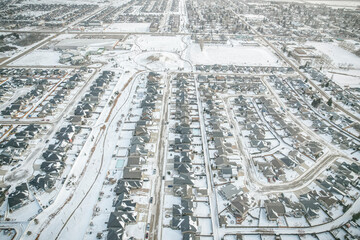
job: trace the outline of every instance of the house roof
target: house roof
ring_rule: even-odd
[[[268,218],[270,219],[274,219],[285,214],[285,209],[284,205],[280,202],[265,202],[265,206]]]
[[[305,209],[307,209],[318,210],[320,207],[318,202],[312,197],[308,196],[307,198],[303,197],[300,197],[299,203],[300,202],[302,204]]]
[[[142,171],[138,169],[134,168],[125,167],[123,171],[123,178],[126,179],[135,179],[140,180],[142,177]]]
[[[237,196],[231,203],[232,208],[236,210],[234,213],[234,215],[242,217],[246,214],[249,209],[249,199],[244,195],[240,195],[242,196]]]
[[[186,215],[187,216],[180,216],[182,217],[174,216],[173,217],[171,223],[171,225],[173,228],[181,230],[182,233],[196,233],[197,229],[196,221],[195,217]]]
[[[123,239],[124,229],[125,228],[122,227],[118,228],[110,228],[108,229],[107,240],[121,240]]]
[[[183,240],[195,240],[196,238],[194,233],[184,233],[182,239]]]
[[[298,165],[288,157],[286,155],[284,158],[283,156],[280,160],[285,163],[286,166],[288,167],[292,167]]]
[[[176,165],[176,171],[177,169],[178,173],[190,173],[191,171],[191,164],[189,163],[174,163],[174,168]]]
[[[9,208],[11,208],[28,200],[29,195],[28,190],[27,184],[26,183],[22,183],[16,187],[14,192],[10,193],[8,199],[8,204]]]
[[[119,198],[114,205],[115,209],[118,210],[127,212],[131,212],[135,210],[136,203],[129,199],[121,199]]]
[[[38,189],[45,189],[43,190],[51,189],[54,187],[56,179],[52,176],[48,174],[39,174],[35,176],[29,183]]]
[[[317,217],[318,215],[314,210],[310,209],[308,209],[306,213],[308,216],[312,218],[313,217]]]
[[[58,175],[60,172],[64,167],[64,163],[59,161],[46,161],[42,163],[40,167],[42,171],[46,172],[46,173],[54,175]]]
[[[193,195],[192,194],[191,189],[192,191],[192,189],[190,185],[174,185],[173,190],[174,195],[184,197]]]
[[[134,212],[116,211],[111,213],[108,221],[107,228],[123,228],[125,225],[126,224],[134,222],[136,222],[136,215]]]
[[[139,166],[142,162],[142,160],[140,156],[130,156],[129,158],[128,156],[127,166]]]
[[[129,189],[138,189],[142,187],[142,182],[139,180],[124,179],[120,179],[122,180],[119,180],[117,184],[118,184],[119,187],[122,183],[123,184]]]
[[[173,181],[174,185],[194,185],[193,180],[192,182],[191,176],[187,173],[180,173],[178,177],[174,177]]]
[[[222,166],[220,170],[222,175],[232,175],[232,170],[231,166]]]
[[[338,201],[335,198],[326,196],[322,196],[318,198],[318,200],[324,202],[322,203],[326,204],[327,207],[329,207],[335,204]]]
[[[220,189],[220,193],[227,199],[229,200],[237,196],[242,190],[238,189],[235,185],[231,184],[227,184],[229,185],[226,185]]]

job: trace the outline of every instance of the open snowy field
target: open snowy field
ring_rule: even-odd
[[[149,32],[150,23],[111,23],[105,30],[105,32]]]
[[[168,36],[157,36],[145,35],[140,37],[136,40],[137,44],[141,47],[141,49],[152,51],[150,50],[157,51],[169,51],[171,52],[180,51],[185,48],[184,44],[185,45],[182,41],[180,36],[174,36],[176,37]]]
[[[323,4],[328,6],[337,7],[355,7],[360,5],[360,1],[356,0],[351,1],[347,1],[331,0],[303,0],[303,2],[305,2],[315,4]]]
[[[155,53],[147,52],[149,53],[144,53],[140,54],[135,58],[135,62],[148,68],[154,71],[162,71],[166,69],[177,70],[179,69],[177,68],[190,68],[190,65],[186,62],[179,58],[179,56],[173,53],[163,52],[159,52]]]
[[[244,15],[245,19],[250,20],[256,20],[260,21],[264,19],[265,17],[264,15],[250,14],[244,14],[243,17]]]
[[[329,56],[333,63],[332,63],[336,68],[347,65],[352,64],[354,68],[360,68],[360,57],[359,57],[352,53],[347,51],[344,49],[340,47],[335,43],[312,42],[307,42],[307,44],[313,46],[320,52]]]
[[[359,87],[360,85],[360,70],[341,70],[337,69],[335,70],[326,72],[326,75],[339,85],[343,87],[345,86],[354,87]]]
[[[24,56],[10,64],[10,65],[14,66],[18,65],[25,66],[32,66],[36,65],[45,66],[49,66],[64,65],[58,62],[61,53],[59,52],[47,50],[36,50],[32,52],[31,53]]]
[[[331,0],[277,0],[274,2],[293,2],[300,3],[319,4],[323,4],[327,6],[338,8],[352,8],[360,5],[360,1],[356,0],[349,1]],[[271,0],[267,0],[265,1],[269,1]]]
[[[79,2],[80,1],[72,0],[27,0],[22,3],[31,4],[96,4],[101,1],[95,0],[87,0]]]
[[[251,66],[280,66],[280,61],[277,63],[278,59],[271,51],[264,47],[250,46],[237,46],[233,47],[224,45],[205,45],[202,52],[199,44],[192,44],[190,50],[190,60],[195,64],[229,64]]]

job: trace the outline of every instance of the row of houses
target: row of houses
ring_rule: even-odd
[[[40,168],[43,173],[39,173],[30,180],[29,184],[35,187],[39,191],[44,191],[48,192],[52,191],[55,185],[56,180],[62,175],[63,170],[65,167],[65,161],[67,157],[67,152],[71,147],[76,135],[80,132],[80,127],[75,124],[77,122],[73,122],[64,127],[63,127],[55,134],[55,138],[42,155],[42,156],[45,161],[41,163]],[[105,82],[108,83],[115,73],[109,72],[104,71],[100,77],[96,80],[90,91],[91,94],[95,85],[96,89],[100,83],[101,93]],[[78,81],[82,78],[80,74],[75,74],[68,80],[73,81]],[[76,117],[77,110],[75,110],[75,115]]]
[[[0,156],[0,166],[5,165],[9,165],[13,163],[13,162],[17,162],[29,146],[29,141],[33,139],[38,135],[42,128],[38,125],[31,124],[27,126],[19,126],[12,130],[13,135],[6,138],[7,139],[0,143],[0,149],[2,149]]]
[[[349,91],[344,89],[341,87],[331,79],[330,79],[325,75],[319,71],[316,70],[312,68],[305,68],[306,72],[310,75],[313,80],[319,83],[321,83],[320,85],[326,92],[330,92],[330,94],[333,98],[335,100],[338,102],[342,103],[343,105],[351,107],[351,110],[355,112],[359,112],[360,110],[360,105],[358,101],[356,100],[357,98],[354,94]],[[327,111],[329,118],[332,117],[331,121],[335,120],[336,122],[338,115],[335,113],[333,108],[332,111]]]
[[[275,222],[281,216],[283,216],[299,218],[303,216],[308,220],[316,219],[320,216],[319,211],[323,210],[331,216],[329,212],[333,207],[338,205],[348,206],[344,199],[346,197],[351,197],[354,201],[359,194],[355,194],[360,190],[360,166],[354,163],[341,162],[336,162],[330,167],[335,174],[335,176],[329,174],[324,180],[318,179],[315,180],[316,185],[320,187],[320,190],[313,190],[298,196],[298,202],[295,202],[286,197],[281,193],[279,198],[274,198],[264,202],[264,205],[268,219]]]
[[[141,12],[146,13],[164,13],[165,10],[167,6],[167,2],[165,1],[158,0],[154,1],[146,0],[142,7],[140,8]]]
[[[75,74],[61,83],[58,88],[60,88],[55,91],[54,95],[51,95],[38,107],[39,109],[37,113],[37,108],[33,114],[37,114],[37,117],[42,118],[43,118],[50,115],[51,116],[55,112],[58,105],[64,102],[65,98],[70,94],[71,90],[75,88],[78,83],[78,82],[82,80],[82,75],[79,73],[75,73]]]
[[[251,102],[250,99],[245,98],[241,95],[234,99],[235,113],[239,120],[239,124],[243,125],[245,130],[249,131],[249,134],[247,136],[249,140],[249,144],[251,148],[257,149],[258,152],[263,153],[268,151],[273,147],[270,140],[276,137],[271,133],[269,129],[261,119],[254,107],[254,103]]]
[[[31,68],[1,68],[0,71],[0,76],[3,77],[13,77],[26,80],[28,77],[32,78],[53,77],[61,78],[62,77],[66,74],[66,71],[61,69],[51,69]]]
[[[14,91],[18,88],[26,86],[32,86],[36,85],[47,84],[47,80],[44,78],[62,78],[66,74],[66,70],[54,69],[42,69],[20,68],[2,68],[0,71],[0,76],[2,83],[0,86],[0,101],[5,100],[5,97],[11,96]]]
[[[320,187],[320,190],[313,190],[298,196],[298,201],[293,201],[282,193],[278,196],[273,196],[267,200],[264,201],[263,204],[267,217],[269,221],[278,221],[281,216],[300,218],[304,217],[309,221],[320,217],[320,211],[325,211],[329,216],[333,215],[329,212],[335,207],[339,207],[341,205],[346,207],[350,206],[344,200],[345,197],[351,197],[354,201],[359,194],[357,193],[360,189],[360,166],[354,163],[341,162],[335,162],[335,164],[330,167],[335,174],[335,176],[329,174],[324,180],[318,179],[315,180],[316,185]],[[219,194],[224,200],[229,201],[228,209],[234,216],[238,225],[246,218],[248,211],[257,206],[246,195],[241,189],[230,183],[220,188]],[[226,226],[226,216],[220,216],[220,224]]]
[[[299,39],[305,39],[309,41],[317,41],[321,42],[332,41],[335,39],[342,41],[343,38],[356,38],[356,20],[357,16],[355,8],[350,10],[344,9],[335,9],[330,6],[308,5],[305,6],[300,4],[294,3],[281,4],[279,3],[273,2],[270,4],[264,4],[260,3],[248,4],[244,13],[258,15],[254,18],[250,18],[249,22],[254,28],[259,29],[262,34],[268,35],[272,35],[271,40],[282,37],[286,43],[295,41],[299,42]],[[328,21],[324,21],[323,17],[330,20]],[[302,13],[307,12],[306,16]],[[295,14],[296,11],[300,14]]]
[[[97,5],[81,4],[77,5],[55,4],[23,4],[19,5],[8,5],[4,10],[8,13],[12,14],[5,14],[0,18],[0,22],[5,26],[9,28],[14,28],[14,26],[18,28],[26,26],[39,26],[43,25],[48,26],[63,26],[83,16],[89,12],[94,11],[98,7]],[[36,12],[42,14],[26,14],[30,12]]]
[[[315,93],[301,80],[291,78],[283,79],[283,80],[275,76],[271,76],[270,80],[274,85],[276,89],[280,91],[279,96],[282,98],[286,99],[286,105],[289,107],[297,110],[296,115],[298,115],[304,120],[312,120],[312,127],[317,131],[323,134],[332,136],[332,143],[338,145],[343,149],[357,149],[357,144],[350,138],[346,136],[333,127],[328,123],[324,121],[303,103],[303,100],[297,98],[290,87],[283,82],[288,82],[299,92],[304,92],[311,102],[311,96],[313,96],[312,98],[316,99]],[[332,120],[341,127],[343,128],[352,124],[351,120],[345,117],[342,117],[334,111],[333,107],[330,106],[326,103],[321,103],[316,110],[329,116],[329,120]]]
[[[42,154],[44,160],[39,167],[42,172],[36,175],[29,181],[29,185],[35,189],[40,192],[44,191],[46,192],[50,192],[54,189],[56,181],[60,178],[62,174],[65,167],[65,162],[67,158],[67,152],[71,147],[76,135],[80,132],[80,128],[76,127],[70,124],[65,127],[62,127],[55,135],[55,139],[51,141],[48,147]]]
[[[249,146],[258,150],[257,156],[260,154],[265,154],[276,146],[272,143],[274,139],[278,145],[282,141],[292,149],[289,153],[283,154],[280,150],[271,155],[272,161],[255,161],[255,163],[266,178],[270,181],[277,179],[286,180],[285,169],[297,170],[300,165],[304,164],[305,159],[316,161],[324,152],[322,145],[315,141],[313,141],[305,134],[295,124],[284,119],[284,114],[279,112],[272,100],[264,97],[260,97],[252,101],[240,95],[240,96],[234,99],[234,103],[236,115],[240,119],[239,123],[244,126],[244,129],[250,133],[245,136],[249,139]],[[261,114],[264,120],[261,119],[259,114]],[[274,154],[279,156],[275,158]],[[252,106],[256,104],[256,108]]]
[[[354,190],[360,190],[360,169],[359,165],[353,162],[352,163],[344,162],[340,162],[336,161],[331,167],[331,169],[334,175],[329,175],[323,180],[319,180],[316,182],[318,186],[324,190],[324,191],[329,192],[337,196],[339,200],[343,200],[344,197],[349,197],[354,199],[357,197],[353,195],[357,192]]]
[[[229,78],[221,76],[214,77],[209,76],[203,80],[199,79],[200,85],[199,90],[201,94],[204,107],[204,114],[209,150],[214,152],[213,156],[210,156],[212,171],[218,171],[218,176],[228,181],[232,179],[237,179],[238,171],[240,168],[240,160],[235,152],[232,144],[225,139],[230,135],[227,128],[221,126],[224,122],[221,112],[225,111],[223,104],[217,97],[218,90],[213,88],[208,88],[208,84],[215,84],[215,82],[222,82],[224,83],[222,91],[225,92],[232,87],[236,85],[240,81],[251,83],[251,79],[245,79],[234,76]],[[221,187],[218,192],[221,197],[228,202],[226,209],[230,212],[235,219],[237,224],[239,224],[246,218],[248,211],[256,205],[255,200],[242,190],[233,184],[229,183]],[[220,226],[225,226],[227,223],[227,217],[224,215],[219,215],[219,220]],[[200,74],[198,78],[202,78]]]
[[[262,114],[266,115],[266,119],[270,119],[267,117],[271,116],[271,120],[268,121],[269,124],[273,129],[276,133],[279,130],[285,134],[277,134],[283,138],[288,138],[292,140],[291,144],[300,152],[305,155],[315,160],[319,158],[324,152],[324,150],[320,143],[311,140],[311,138],[301,131],[301,129],[291,122],[284,120],[284,115],[277,110],[271,100],[264,97],[257,98],[257,103],[261,104],[261,109]]]
[[[51,84],[50,79],[54,78],[59,80],[60,82],[64,72],[60,71],[55,72],[51,72],[44,70],[40,72],[34,73],[38,75],[23,75],[18,77],[14,77],[9,81],[6,82],[0,87],[6,91],[11,90],[14,85],[18,88],[25,86],[33,87],[24,95],[19,97],[1,112],[3,117],[17,117],[19,113],[27,110],[29,106],[41,98],[46,92],[49,85]],[[81,76],[80,73],[76,73],[71,77],[62,81],[56,89],[55,93],[54,93],[44,100],[34,111],[32,115],[37,115],[37,117],[45,117],[52,114],[55,110],[57,105],[62,102],[72,89],[74,89],[77,84],[77,82],[81,80]]]
[[[262,94],[265,92],[266,88],[259,77],[251,76],[253,77],[248,77],[236,75],[229,75],[199,74],[198,77],[198,81],[208,88],[220,93],[226,93],[231,90],[240,93],[247,93],[251,92],[257,94]]]
[[[229,33],[233,34],[238,33],[245,33],[250,30],[247,26],[240,21],[239,17],[227,8],[226,4],[222,2],[218,2],[217,4],[209,4],[205,1],[196,1],[196,3],[192,2],[186,2],[186,9],[188,17],[188,28],[191,32],[196,33]]]
[[[159,93],[159,80],[162,76],[152,72],[147,76],[148,80],[146,86],[146,92],[144,98],[140,104],[142,111],[140,118],[136,123],[127,156],[127,164],[124,166],[122,178],[118,181],[114,190],[117,196],[113,203],[114,210],[111,213],[107,225],[108,232],[107,237],[108,240],[122,240],[125,236],[125,226],[129,224],[136,224],[137,213],[135,211],[136,203],[129,198],[132,190],[133,191],[141,188],[143,184],[143,174],[141,168],[143,164],[145,164],[147,158],[148,152],[145,148],[145,144],[150,142],[150,135],[148,131],[148,126],[152,119],[152,113],[155,109],[155,103],[158,99]]]
[[[5,117],[10,117],[12,118],[17,116],[19,112],[20,112],[24,110],[29,107],[30,102],[35,99],[39,99],[46,91],[47,86],[46,88],[47,81],[45,80],[40,84],[36,85],[34,89],[31,90],[23,96],[18,97],[18,98],[7,107],[3,110],[1,112],[2,116]]]
[[[233,145],[225,140],[228,136],[232,136],[225,127],[221,126],[224,121],[222,117],[221,112],[225,109],[223,104],[217,97],[217,92],[220,90],[210,86],[217,86],[216,81],[227,81],[227,78],[223,79],[223,76],[215,76],[210,75],[203,77],[203,75],[199,75],[198,80],[200,84],[199,89],[202,98],[204,115],[205,119],[205,124],[207,135],[208,146],[210,151],[214,151],[214,154],[210,156],[212,170],[218,170],[219,176],[225,179],[229,179],[237,176],[238,170],[238,163],[236,161],[230,161],[230,156],[234,156],[234,152]],[[243,81],[235,76],[230,81],[231,82]],[[227,84],[223,83],[224,88],[219,91],[226,91]]]
[[[78,122],[73,122],[62,128],[55,134],[55,139],[50,143],[48,147],[42,155],[43,159],[46,160],[41,163],[40,168],[42,172],[33,177],[29,182],[30,185],[34,187],[38,191],[43,191],[48,192],[52,191],[55,185],[57,179],[61,176],[63,171],[65,167],[65,162],[67,158],[67,152],[71,147],[76,135],[80,132],[80,127],[75,125]],[[100,84],[99,88],[102,88],[104,87],[104,82],[108,83],[113,77],[114,73],[110,72],[104,71],[95,82],[91,88],[90,93]],[[83,77],[78,73],[69,78],[69,81],[73,81],[75,82],[79,81]],[[77,112],[75,109],[75,116]],[[101,93],[103,90],[101,89]]]
[[[171,14],[173,15],[170,15],[168,24],[170,25],[170,28],[172,32],[177,32],[179,31],[180,23],[180,17],[181,16],[177,15]]]
[[[197,101],[195,93],[193,90],[195,88],[193,79],[187,74],[177,74],[172,81],[173,89],[172,94],[177,98],[171,107],[176,109],[171,111],[170,119],[176,122],[173,130],[176,138],[172,141],[169,141],[169,153],[174,155],[173,162],[173,170],[174,168],[172,189],[174,196],[181,198],[180,204],[174,204],[172,208],[172,218],[170,222],[170,227],[175,230],[180,230],[182,234],[182,239],[198,239],[199,230],[198,225],[197,218],[193,216],[194,210],[194,195],[193,190],[195,189],[194,182],[194,170],[192,162],[192,158],[194,154],[201,154],[202,147],[197,150],[195,148],[194,138],[199,137],[198,135],[194,133],[194,128],[190,126],[198,120]]]
[[[286,73],[292,73],[293,69],[290,67],[283,67],[263,66],[250,66],[230,65],[223,65],[216,64],[212,65],[195,65],[196,71],[207,72],[213,71],[218,72],[222,72],[243,73],[271,73],[275,72]]]
[[[156,32],[158,29],[162,14],[158,15],[140,14],[142,13],[134,14],[128,13],[126,14],[121,14],[116,17],[114,21],[115,22],[135,23],[150,23],[150,32]],[[152,29],[152,27],[156,27],[156,31],[155,29]],[[130,10],[132,9],[130,8],[129,8]]]
[[[90,118],[97,105],[100,103],[101,98],[110,82],[114,77],[115,73],[111,71],[103,71],[97,78],[91,86],[89,91],[83,96],[81,101],[78,104],[74,112],[74,115],[70,118],[70,122],[75,125],[82,125],[86,124],[88,118]]]
[[[222,199],[228,202],[226,209],[231,213],[236,220],[236,224],[241,224],[247,216],[249,211],[256,206],[255,200],[246,193],[240,188],[231,183],[228,183],[220,188],[218,192]],[[221,227],[227,226],[227,217],[224,215],[219,215],[219,223]]]

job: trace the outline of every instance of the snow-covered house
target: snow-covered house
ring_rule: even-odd
[[[20,208],[29,202],[29,195],[28,188],[26,183],[21,183],[23,184],[18,185],[13,192],[9,194],[8,201],[8,206],[10,211],[13,211]]]
[[[29,184],[35,187],[36,189],[41,190],[48,192],[52,191],[54,187],[56,180],[53,175],[47,174],[39,174],[30,180]]]

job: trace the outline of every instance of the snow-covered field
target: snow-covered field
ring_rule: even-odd
[[[350,64],[355,68],[360,68],[360,57],[359,57],[352,53],[347,51],[339,46],[335,43],[313,42],[307,42],[307,44],[313,46],[320,52],[329,56],[333,63],[334,67],[339,68],[339,67],[343,67]]]
[[[355,7],[360,5],[360,1],[348,1],[330,0],[304,0],[301,2],[305,2],[315,4],[324,4],[328,6],[341,7]]]
[[[184,44],[181,40],[180,36],[173,37],[169,36],[155,36],[145,35],[143,36],[142,36],[137,39],[137,43],[141,48],[142,49],[152,51],[169,51],[171,52],[180,51],[184,48]]]
[[[250,14],[244,14],[243,16],[248,20],[262,20],[266,17],[264,15]]]
[[[111,23],[105,30],[105,32],[149,32],[150,23]]]
[[[31,53],[24,56],[10,64],[11,65],[19,65],[30,66],[34,65],[49,66],[63,65],[58,62],[59,58],[61,54],[60,52],[48,50],[36,50],[32,52]]]
[[[346,86],[353,87],[359,87],[360,85],[360,70],[342,70],[336,69],[338,70],[328,71],[327,70],[326,75],[330,78],[336,83],[342,87]]]
[[[229,64],[251,66],[280,66],[278,59],[271,51],[264,47],[248,46],[237,46],[233,47],[224,45],[205,45],[202,52],[199,44],[192,44],[190,48],[190,57],[191,61],[195,64]]]
[[[24,3],[31,4],[45,4],[43,3],[50,4],[95,4],[101,1],[95,0],[87,0],[79,2],[80,1],[72,0],[35,0],[26,0],[28,1],[24,1]]]
[[[178,55],[170,53],[152,53],[148,52],[150,53],[145,53],[138,55],[135,59],[135,60],[138,64],[143,65],[153,70],[158,71],[162,71],[165,69],[179,70],[177,69],[183,67],[190,65],[180,59]]]
[[[274,2],[291,2],[302,3],[319,4],[323,4],[331,7],[348,8],[352,8],[360,5],[360,1],[356,0],[350,1],[330,0],[277,0]],[[265,1],[269,1],[271,0],[267,0]]]

